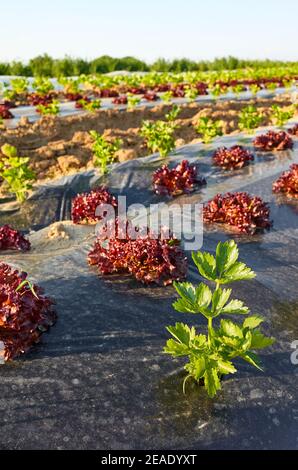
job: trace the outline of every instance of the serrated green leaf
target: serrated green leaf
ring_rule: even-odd
[[[196,265],[201,276],[209,280],[213,280],[213,282],[216,278],[216,261],[213,255],[210,254],[210,253],[198,251],[199,252],[193,252],[192,254],[192,258],[195,264]]]
[[[217,363],[219,370],[220,373],[225,374],[231,373],[233,374],[237,372],[237,370],[232,363],[232,362],[219,359],[218,358]]]
[[[204,375],[206,368],[206,361],[204,356],[200,356],[202,357],[192,357],[190,362],[189,363],[185,365],[185,369],[194,377],[194,379],[198,381]]]
[[[220,283],[224,283],[222,284],[243,280],[248,280],[253,279],[256,275],[252,270],[243,263],[239,262],[235,262],[233,266],[226,271],[220,281]]]
[[[210,305],[212,298],[212,293],[210,289],[206,284],[200,283],[196,290],[196,302],[199,307],[206,307],[206,308]]]
[[[230,337],[243,338],[243,333],[241,328],[236,324],[229,320],[221,320],[221,329],[224,334],[225,335]]]
[[[258,369],[262,371],[263,371],[262,366],[261,368],[261,363],[257,355],[251,352],[246,352],[246,353],[241,355],[241,356],[244,360]]]
[[[195,336],[195,328],[193,327],[190,328],[188,325],[181,323],[176,323],[176,325],[174,326],[169,326],[166,328],[169,332],[179,343],[183,343],[184,344],[188,347],[191,341],[192,341]]]
[[[223,243],[221,242],[218,243],[216,251],[216,264],[218,276],[221,277],[222,273],[232,267],[232,266],[237,260],[239,256],[239,253],[237,245],[234,240],[230,240]]]
[[[212,398],[216,395],[217,391],[221,389],[221,386],[217,370],[216,368],[207,368],[207,369],[204,375],[204,379],[205,387],[209,396]]]
[[[258,330],[255,330],[251,332],[252,336],[251,347],[253,349],[263,349],[263,348],[271,346],[275,341],[275,339],[271,337],[267,337],[264,335]]]
[[[216,313],[217,312],[222,310],[224,306],[228,301],[230,297],[232,290],[230,289],[223,289],[217,288],[219,289],[215,290],[212,296],[212,311]]]
[[[259,326],[264,320],[264,318],[260,316],[256,315],[254,315],[245,319],[244,323],[243,324],[243,328],[246,328],[253,329]]]
[[[222,309],[221,313],[224,314],[233,314],[233,315],[237,314],[244,315],[249,313],[249,308],[245,306],[243,302],[239,300],[235,299],[230,302]]]
[[[188,347],[185,344],[179,343],[173,339],[169,339],[166,344],[164,348],[164,353],[169,354],[170,354],[174,357],[179,357],[186,356],[188,355],[190,351]]]
[[[192,341],[192,348],[193,348],[197,350],[201,350],[205,348],[206,348],[207,342],[207,340],[206,335],[200,334],[201,335],[196,335],[194,339]]]
[[[185,313],[202,313],[208,317],[208,312],[207,308],[211,302],[212,297],[212,293],[209,287],[202,283],[196,288],[191,284],[189,283],[175,283],[174,285],[177,292],[182,298],[176,300],[173,304],[173,306],[177,311]]]

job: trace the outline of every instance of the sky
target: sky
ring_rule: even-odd
[[[0,0],[1,24],[0,61],[11,60],[19,60],[26,61],[39,54],[47,53],[56,58],[68,56],[90,59],[106,54],[117,57],[131,55],[150,62],[160,57],[168,59],[185,57],[197,60],[203,60],[231,55],[243,58],[298,60],[298,0],[56,0]]]

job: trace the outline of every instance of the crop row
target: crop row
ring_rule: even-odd
[[[101,104],[100,100],[104,98],[111,98],[114,105],[128,105],[128,107],[134,107],[142,101],[156,101],[160,99],[168,103],[174,98],[184,98],[190,101],[194,100],[199,96],[209,95],[215,98],[228,92],[236,94],[246,91],[256,94],[262,89],[274,91],[278,87],[290,88],[295,85],[298,78],[298,74],[282,74],[275,76],[259,76],[253,77],[254,75],[235,78],[229,74],[211,75],[204,81],[199,79],[200,75],[194,73],[190,74],[150,74],[142,76],[122,76],[118,77],[96,76],[81,76],[73,79],[64,77],[57,80],[62,89],[57,90],[50,79],[43,77],[35,78],[31,85],[28,79],[20,77],[15,78],[2,86],[2,104],[0,104],[0,116],[4,119],[13,118],[13,113],[9,110],[20,105],[24,106],[28,105],[35,106],[37,111],[43,114],[58,114],[60,101],[75,101],[75,107],[91,111],[99,108]]]

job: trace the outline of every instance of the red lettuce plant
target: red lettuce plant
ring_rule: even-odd
[[[112,98],[117,97],[119,96],[119,92],[117,90],[113,89],[101,89],[98,93],[99,97],[104,98]]]
[[[85,96],[79,99],[80,100],[75,101],[75,108],[78,109],[83,109],[85,105],[91,102],[91,99],[89,97]]]
[[[113,104],[118,105],[123,105],[127,104],[127,96],[125,95],[120,95],[122,96],[115,97],[112,101]]]
[[[212,200],[205,204],[203,211],[204,222],[208,224],[211,223],[220,223],[227,224],[233,227],[240,233],[254,234],[260,230],[269,229],[273,223],[269,220],[270,210],[267,204],[259,197],[250,196],[247,192],[237,192],[235,193],[217,194]]]
[[[148,101],[155,101],[159,99],[158,95],[155,93],[151,91],[146,92],[143,96],[143,98],[147,100]]]
[[[128,87],[126,91],[129,93],[136,94],[145,94],[146,92],[146,88],[139,86],[141,87]]]
[[[102,204],[109,204],[113,206],[113,207],[117,207],[117,201],[115,197],[109,193],[109,191],[103,187],[82,194],[78,194],[72,201],[72,208],[71,212],[72,220],[75,224],[88,223],[93,223],[99,221],[101,217],[97,217],[95,213],[98,206]]]
[[[54,94],[50,93],[46,94],[34,93],[30,93],[32,94],[28,95],[28,103],[33,106],[36,106],[41,105],[45,106],[52,103],[54,99]]]
[[[295,124],[292,128],[288,129],[288,131],[291,135],[296,136],[298,137],[298,124]]]
[[[236,169],[241,168],[249,164],[249,162],[254,160],[254,156],[247,150],[240,146],[236,145],[229,148],[224,147],[217,149],[213,156],[213,160],[215,165],[227,170]]]
[[[95,265],[101,274],[124,273],[128,273],[132,275],[139,281],[145,284],[154,283],[161,285],[167,285],[176,280],[180,280],[185,277],[187,270],[187,259],[183,251],[180,246],[180,242],[170,234],[167,239],[163,239],[162,235],[155,237],[148,229],[144,235],[139,237],[135,240],[130,238],[127,232],[125,238],[118,228],[118,223],[116,220],[115,236],[106,240],[99,236],[88,256],[88,261],[90,265]]]
[[[272,131],[268,131],[267,133],[256,137],[254,144],[255,148],[266,151],[275,150],[281,150],[292,149],[293,145],[293,142],[290,136],[286,132],[282,131],[278,132]]]
[[[206,83],[202,82],[197,82],[195,85],[195,87],[198,91],[198,95],[208,95],[208,85]]]
[[[298,164],[292,164],[289,170],[284,172],[277,180],[277,181],[273,183],[273,192],[278,193],[284,193],[290,197],[298,198]]]
[[[188,193],[195,189],[196,186],[200,186],[206,184],[206,179],[197,176],[197,170],[194,165],[190,165],[186,159],[181,162],[175,168],[171,169],[166,165],[163,166],[154,172],[153,177],[153,182],[154,192],[159,195],[166,195],[175,196],[184,193]]]
[[[76,102],[83,99],[87,99],[80,93],[73,93],[69,92],[64,94],[65,98],[69,101],[74,101]]]
[[[11,100],[4,100],[3,103],[0,104],[4,106],[8,109],[16,108],[17,106],[15,102]]]
[[[41,334],[49,328],[55,322],[56,316],[53,307],[53,301],[43,295],[43,290],[29,281],[25,272],[20,272],[5,263],[0,263],[0,343],[5,347],[0,353],[6,361],[28,351],[33,345],[39,341]]]
[[[22,251],[29,251],[31,246],[29,240],[26,239],[19,231],[15,230],[8,225],[3,225],[5,226],[0,227],[0,250],[7,250],[14,249]]]
[[[0,119],[12,119],[14,117],[12,113],[10,111],[10,106],[9,106],[5,104],[1,104],[0,107]]]

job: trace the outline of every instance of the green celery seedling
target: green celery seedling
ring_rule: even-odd
[[[197,99],[198,95],[198,90],[194,87],[188,86],[185,90],[185,97],[191,102],[195,101]]]
[[[250,133],[252,133],[254,129],[256,129],[261,124],[263,117],[263,115],[257,111],[256,107],[252,106],[254,105],[250,105],[244,108],[243,108],[239,115],[239,122],[238,126],[241,131],[246,131]]]
[[[45,115],[55,115],[59,114],[60,110],[59,106],[59,102],[57,100],[53,100],[52,102],[45,105],[39,104],[36,108],[40,114]]]
[[[28,192],[32,187],[32,183],[36,178],[35,174],[28,167],[29,158],[25,157],[18,157],[16,148],[8,144],[4,144],[1,149],[2,154],[7,158],[0,159],[0,176],[5,182],[9,192],[15,194],[18,202],[23,203],[25,200]]]
[[[33,88],[37,93],[41,95],[45,95],[49,93],[50,91],[54,90],[54,86],[50,79],[45,77],[36,77],[32,84]]]
[[[13,79],[12,79],[10,83],[11,83],[11,87],[13,91],[16,95],[20,95],[24,94],[28,92],[29,83],[27,78],[17,77]]]
[[[207,144],[211,142],[215,137],[224,135],[223,134],[222,125],[222,121],[216,120],[218,121],[213,121],[211,118],[207,117],[200,117],[195,127],[196,130],[200,135],[201,133],[202,137],[203,143]]]
[[[255,95],[260,91],[261,91],[262,88],[258,85],[256,84],[251,84],[250,86],[249,84],[249,89],[252,94]]]
[[[94,141],[92,148],[94,156],[94,165],[100,168],[102,173],[105,174],[108,172],[108,165],[112,163],[115,159],[115,153],[119,150],[122,143],[122,139],[116,139],[112,142],[107,141],[105,138],[94,130],[91,130],[90,134]]]
[[[140,99],[139,97],[129,93],[127,95],[127,108],[129,109],[133,109],[140,103]]]
[[[264,336],[258,328],[264,320],[260,315],[248,316],[242,323],[235,323],[229,319],[221,319],[217,328],[214,324],[214,320],[221,316],[240,315],[249,315],[249,310],[241,300],[230,300],[232,289],[221,288],[222,285],[242,280],[249,280],[255,278],[255,273],[243,263],[238,261],[239,252],[236,243],[233,240],[217,244],[216,257],[209,253],[199,251],[193,254],[193,260],[201,276],[216,285],[213,292],[207,284],[201,283],[196,286],[187,282],[174,284],[179,297],[173,304],[174,309],[182,313],[203,315],[207,321],[208,327],[208,334],[197,334],[195,328],[180,322],[166,328],[173,338],[168,340],[164,352],[174,357],[187,357],[189,361],[184,367],[187,373],[183,383],[183,390],[185,394],[186,381],[191,378],[199,383],[203,383],[209,396],[213,398],[221,387],[220,379],[223,375],[237,373],[233,361],[237,356],[262,371],[258,356],[252,351],[265,348],[273,344],[275,339]]]
[[[89,112],[94,112],[99,109],[101,108],[101,100],[99,99],[95,99],[89,102],[83,99],[78,101],[82,106],[83,109]]]
[[[152,153],[159,152],[161,157],[167,156],[171,151],[175,149],[175,145],[174,132],[177,126],[172,121],[168,122],[159,120],[155,121],[156,122],[146,120],[148,121],[144,121],[140,130],[140,135],[145,138],[147,147]]]
[[[295,107],[293,106],[286,108],[281,108],[281,107],[277,105],[273,105],[271,108],[272,111],[271,116],[272,123],[277,126],[282,127],[294,116],[295,112]]]
[[[171,109],[169,111],[165,116],[167,121],[170,122],[172,122],[176,120],[181,111],[181,107],[175,104],[176,105],[172,105]]]
[[[170,103],[173,97],[173,95],[172,91],[168,90],[170,91],[167,91],[160,95],[161,100],[165,103],[168,104]]]

